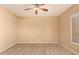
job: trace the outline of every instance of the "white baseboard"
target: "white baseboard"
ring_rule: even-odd
[[[12,44],[4,49],[0,51],[1,52],[2,52],[8,49],[16,44],[15,42],[14,44]]]
[[[59,43],[57,42],[15,42],[18,43]]]
[[[79,53],[75,51],[67,46],[63,44],[59,44],[63,46],[74,53],[77,55],[79,55]]]

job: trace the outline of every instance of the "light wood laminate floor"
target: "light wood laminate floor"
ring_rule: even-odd
[[[0,54],[3,55],[73,55],[75,54],[64,47],[60,45],[56,44],[48,43],[49,44],[45,43],[29,43],[25,44],[19,43],[21,44],[17,44],[14,46],[1,53]]]

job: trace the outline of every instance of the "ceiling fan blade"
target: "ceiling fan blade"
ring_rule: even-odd
[[[36,14],[38,14],[38,10],[36,8],[35,13]]]
[[[26,10],[30,10],[34,8],[26,8],[28,9],[23,9]]]
[[[48,10],[49,9],[43,8],[38,8],[40,9],[47,12]]]
[[[39,6],[42,6],[46,4],[44,4],[39,4]]]
[[[45,5],[46,4],[32,4],[32,5],[37,7]]]

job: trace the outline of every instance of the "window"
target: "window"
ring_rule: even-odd
[[[78,13],[74,13],[76,14],[72,15],[71,19],[72,21],[72,28],[71,26],[72,32],[72,42],[75,43],[79,43],[79,12]]]

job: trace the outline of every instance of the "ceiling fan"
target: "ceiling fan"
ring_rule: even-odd
[[[40,7],[46,4],[44,4],[31,4],[34,6],[31,8],[23,9],[27,11],[28,10],[34,9],[36,15],[37,13],[38,15],[38,9],[46,12],[49,10],[46,8],[44,8]]]

